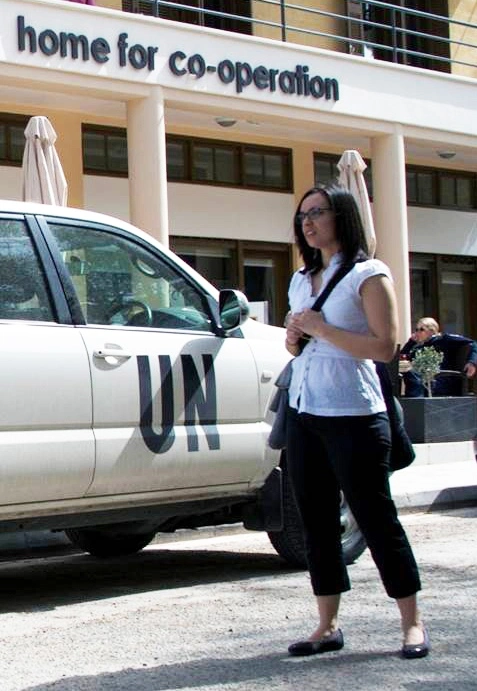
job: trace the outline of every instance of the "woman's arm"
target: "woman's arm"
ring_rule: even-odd
[[[316,337],[322,338],[357,358],[364,359],[368,358],[384,362],[392,360],[395,354],[397,343],[397,307],[394,289],[390,280],[384,274],[367,278],[361,286],[360,290],[364,311],[368,322],[369,330],[368,334],[361,334],[338,328],[326,323],[321,312],[316,312],[310,309],[292,317],[290,326]]]

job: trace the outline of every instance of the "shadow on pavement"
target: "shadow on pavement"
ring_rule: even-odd
[[[244,580],[276,573],[293,572],[279,556],[273,554],[234,552],[206,550],[186,550],[161,548],[146,550],[131,556],[101,560],[82,553],[44,559],[22,560],[0,564],[0,613],[20,611],[38,611],[52,609],[60,605],[70,604],[144,592],[187,587],[198,584],[204,585],[217,582]]]
[[[349,669],[352,664],[367,666],[372,661],[382,661],[383,665],[389,665],[390,659],[394,657],[398,663],[402,662],[395,651],[357,653],[321,656],[313,659],[301,660],[298,664],[285,654],[273,654],[254,657],[234,658],[209,658],[173,664],[166,664],[147,669],[128,669],[115,673],[100,674],[92,676],[78,676],[25,688],[24,691],[100,691],[131,691],[140,690],[169,691],[205,687],[219,689],[231,684],[245,690],[247,681],[262,688],[266,679],[267,688],[274,688],[286,675],[289,683],[293,680],[294,688],[309,689],[310,675],[316,671],[321,679],[328,679]],[[367,688],[359,685],[359,671],[353,685],[354,690]]]

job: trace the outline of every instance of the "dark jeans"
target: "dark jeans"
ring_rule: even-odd
[[[288,408],[287,455],[290,480],[303,524],[308,565],[314,595],[338,594],[351,588],[341,546],[340,487],[366,540],[388,595],[393,598],[402,598],[416,593],[421,587],[417,565],[405,533],[398,518],[396,508],[390,493],[388,474],[388,462],[390,443],[390,431],[386,412],[368,416],[329,417],[315,416]]]

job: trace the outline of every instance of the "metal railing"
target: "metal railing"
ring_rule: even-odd
[[[377,59],[430,69],[477,77],[477,23],[404,7],[405,0],[397,0],[400,5],[374,0],[348,0],[342,13],[331,12],[317,7],[312,8],[282,0],[223,0],[219,3],[208,0],[183,0],[179,3],[168,0],[123,0],[123,9],[205,26],[278,39],[285,42],[302,43]],[[436,8],[447,8],[448,3],[437,0],[434,4]],[[474,5],[474,13],[477,22],[477,1]],[[228,10],[211,9],[212,4]]]

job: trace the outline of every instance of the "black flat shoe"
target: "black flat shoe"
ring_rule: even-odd
[[[414,645],[413,644],[403,645],[401,651],[402,657],[406,659],[410,659],[421,658],[425,657],[429,654],[431,646],[428,634],[426,629],[423,630],[424,638],[422,643]]]
[[[300,641],[289,646],[288,651],[291,656],[307,656],[332,651],[340,650],[344,645],[344,638],[341,629],[337,629],[335,632],[316,641]]]

